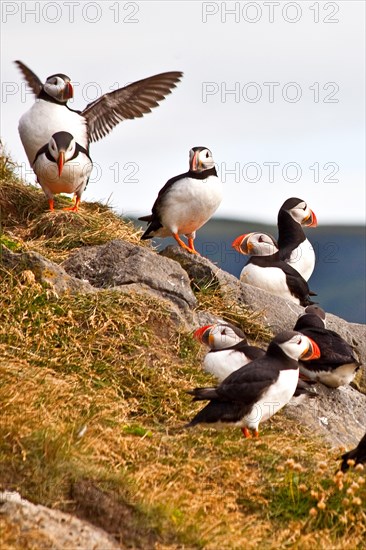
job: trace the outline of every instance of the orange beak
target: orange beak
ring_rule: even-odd
[[[197,171],[199,167],[198,154],[200,152],[196,151],[192,159],[191,166],[191,170],[193,171]]]
[[[309,341],[310,345],[308,349],[304,352],[300,358],[302,361],[306,361],[310,360],[319,359],[321,355],[320,349],[319,348],[315,341],[308,337],[307,337]]]
[[[311,209],[308,217],[304,220],[303,219],[302,225],[306,226],[307,227],[317,227],[317,219],[315,214]]]
[[[60,150],[57,162],[58,166],[58,172],[60,178],[62,173],[62,172],[65,161],[65,152]]]
[[[74,93],[73,91],[73,87],[71,83],[69,82],[67,82],[65,87],[63,95],[65,100],[73,98]]]
[[[206,331],[209,332],[213,325],[209,325],[198,328],[193,335],[195,339],[202,343],[208,344],[208,337],[205,338],[205,335]]]
[[[251,249],[252,247],[250,243],[248,243],[248,239],[247,239],[250,234],[249,232],[249,234],[245,234],[241,235],[235,239],[232,243],[232,247],[240,253],[243,254],[250,254]]]

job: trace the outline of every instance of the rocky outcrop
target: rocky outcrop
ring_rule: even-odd
[[[114,240],[104,245],[83,248],[71,254],[67,260],[63,263],[63,267],[69,275],[82,279],[96,288],[103,289],[112,287],[126,291],[128,290],[147,293],[164,300],[167,307],[179,314],[178,316],[189,323],[193,322],[192,310],[196,305],[196,299],[192,291],[189,278],[186,272],[178,263],[167,258],[159,257],[154,251],[119,240]]]
[[[309,426],[315,433],[323,436],[331,445],[338,446],[346,446],[350,448],[356,445],[366,431],[366,396],[353,388],[349,386],[343,386],[336,389],[329,388],[321,384],[316,384],[315,390],[317,394],[316,398],[302,400],[294,397],[285,408],[284,413],[290,418],[296,419],[299,423]]]
[[[260,313],[262,322],[275,333],[293,328],[299,314],[303,312],[302,307],[258,289],[242,283],[233,276],[220,269],[205,258],[194,256],[175,246],[169,246],[159,255],[154,251],[119,240],[114,240],[106,244],[82,248],[71,254],[61,267],[33,252],[17,254],[3,249],[3,262],[8,268],[31,271],[38,282],[47,284],[58,294],[65,292],[96,292],[101,289],[112,288],[121,292],[142,293],[162,301],[174,320],[188,330],[192,330],[203,324],[214,322],[218,319],[209,312],[196,310],[197,302],[192,289],[212,285],[219,290],[223,299],[246,307]],[[321,433],[332,444],[355,445],[366,430],[366,395],[349,386],[331,390],[317,383],[317,398],[303,401],[294,399],[285,410],[286,414],[311,427],[317,433]],[[328,313],[327,326],[337,332],[352,345],[362,364],[366,365],[366,326],[349,322]],[[366,394],[366,372],[363,366],[356,381]]]
[[[117,544],[116,540],[100,529],[71,515],[40,505],[36,505],[24,499],[17,492],[2,492],[0,496],[0,521],[3,545],[7,548],[32,548],[52,550],[84,550],[88,549],[99,550],[120,550],[125,547]],[[11,541],[6,540],[6,532],[11,532]]]
[[[36,282],[44,285],[49,288],[57,295],[61,295],[67,293],[80,293],[95,292],[92,286],[88,283],[77,278],[69,276],[63,268],[39,254],[32,251],[19,253],[15,253],[2,246],[1,249],[1,264],[8,269],[13,270],[17,273],[23,273],[27,271],[33,273]]]

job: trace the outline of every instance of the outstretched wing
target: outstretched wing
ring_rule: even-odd
[[[24,78],[29,86],[32,90],[35,95],[36,95],[37,97],[41,90],[43,85],[40,79],[24,64],[20,61],[16,59],[15,63],[19,69],[21,71]]]
[[[117,124],[123,120],[141,117],[159,105],[159,101],[163,100],[172,90],[180,80],[183,73],[179,72],[167,72],[150,77],[133,83],[125,87],[104,95],[88,105],[81,113],[87,119],[89,137],[91,141],[96,141],[107,135]]]

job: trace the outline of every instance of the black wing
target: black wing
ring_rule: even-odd
[[[218,399],[225,401],[238,401],[247,403],[251,405],[256,402],[267,388],[276,381],[279,375],[279,368],[267,364],[267,357],[265,356],[244,366],[230,374],[216,389]]]
[[[180,72],[166,72],[133,83],[125,87],[104,95],[88,105],[81,113],[87,119],[89,137],[91,141],[96,141],[107,135],[117,124],[123,120],[141,117],[159,105],[159,101],[163,100],[172,90],[180,80],[183,74]]]
[[[309,299],[309,295],[316,296],[315,293],[310,291],[307,281],[303,278],[299,272],[290,265],[285,262],[280,260],[279,262],[281,269],[285,272],[286,276],[286,281],[289,289],[292,294],[299,299],[300,303],[303,307],[316,303]]]
[[[32,90],[35,95],[38,96],[42,88],[43,84],[36,74],[34,73],[25,65],[20,61],[16,59],[15,63],[22,73],[24,78],[29,86]]]
[[[249,413],[251,409],[251,405],[238,402],[223,402],[214,400],[209,403],[200,411],[196,415],[186,427],[191,427],[201,423],[214,423],[219,421],[224,422],[238,422],[244,415]]]
[[[151,232],[155,232],[162,227],[160,216],[160,208],[168,191],[176,181],[185,177],[189,177],[189,172],[176,176],[168,180],[167,182],[160,190],[152,208],[152,214],[147,216],[140,217],[139,220],[148,222],[149,224],[145,232],[141,237],[142,241],[151,238],[152,238]]]

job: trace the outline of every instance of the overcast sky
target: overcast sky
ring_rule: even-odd
[[[30,181],[34,182],[17,131],[18,119],[33,104],[33,96],[27,93],[13,61],[20,58],[44,81],[48,75],[60,72],[70,75],[75,87],[74,108],[80,109],[100,95],[127,83],[165,71],[180,70],[184,72],[183,80],[168,98],[143,119],[122,122],[104,139],[91,145],[91,156],[96,166],[83,200],[109,201],[121,214],[134,217],[148,214],[159,190],[169,178],[187,170],[189,148],[203,144],[211,149],[225,185],[225,197],[215,216],[275,222],[278,209],[287,197],[296,196],[307,201],[318,217],[319,223],[363,223],[365,219],[365,79],[365,5],[363,1],[308,2],[87,2],[2,2],[2,45],[1,49],[2,111],[1,135],[6,147]]]

